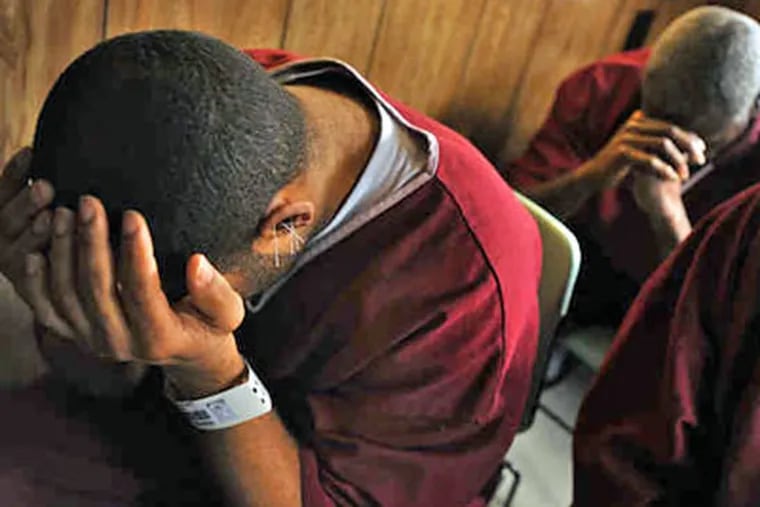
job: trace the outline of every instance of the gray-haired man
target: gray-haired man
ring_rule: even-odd
[[[760,25],[750,17],[722,7],[695,8],[674,21],[650,48],[610,56],[575,73],[560,86],[549,117],[523,156],[504,168],[510,181],[570,223],[581,239],[585,259],[572,315],[578,324],[604,323],[616,326],[647,275],[691,232],[692,224],[718,203],[760,179],[760,124],[757,120],[757,99],[760,92]]]

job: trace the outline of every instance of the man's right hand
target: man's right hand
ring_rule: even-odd
[[[50,240],[52,214],[48,208],[54,197],[53,186],[44,181],[37,181],[32,185],[28,186],[29,171],[32,155],[30,148],[23,148],[14,155],[0,174],[0,272],[9,279],[23,299],[27,299],[24,293],[24,274],[28,254],[41,251]]]
[[[642,111],[636,111],[601,150],[586,165],[585,171],[600,183],[602,188],[611,188],[618,185],[632,170],[667,181],[685,181],[689,176],[689,164],[703,165],[706,161],[706,144],[698,135],[684,130],[675,125],[648,117]]]

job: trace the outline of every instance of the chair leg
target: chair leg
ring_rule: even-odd
[[[543,413],[563,430],[568,434],[572,436],[574,431],[572,426],[565,422],[563,418],[561,417],[548,407],[542,404],[539,404],[537,410],[539,410]]]
[[[521,475],[519,471],[508,461],[504,461],[502,464],[502,474],[505,470],[513,476],[513,480],[504,504],[504,507],[508,507],[511,505],[517,490],[520,484],[521,480]]]

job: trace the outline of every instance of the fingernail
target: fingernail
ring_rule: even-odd
[[[79,201],[79,219],[82,224],[86,225],[91,222],[94,218],[95,214],[95,207],[91,197],[87,196],[82,196]]]
[[[53,221],[53,231],[56,236],[62,236],[68,233],[71,229],[71,212],[65,208],[60,207],[56,209]]]
[[[25,261],[25,270],[27,275],[34,275],[39,272],[41,264],[41,259],[39,254],[27,254]]]
[[[215,274],[213,268],[205,256],[201,256],[200,260],[196,274],[197,280],[201,285],[209,284]]]
[[[50,213],[46,211],[39,215],[34,221],[32,226],[32,230],[34,234],[41,235],[45,234],[49,231],[50,223]]]
[[[47,182],[43,180],[39,180],[32,185],[31,192],[31,196],[34,204],[38,207],[46,206],[52,200],[53,194],[52,186]]]
[[[122,221],[122,235],[125,237],[129,237],[134,235],[138,232],[139,228],[139,221],[135,213],[129,210],[123,214]]]

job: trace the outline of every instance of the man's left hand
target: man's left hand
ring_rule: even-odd
[[[245,370],[235,342],[233,332],[242,322],[244,315],[242,300],[218,271],[200,254],[193,255],[187,263],[186,278],[189,296],[171,306],[162,290],[148,225],[143,216],[135,211],[127,211],[123,217],[121,244],[117,264],[110,248],[107,217],[103,205],[97,198],[86,196],[81,199],[77,217],[69,210],[60,207],[55,213],[50,251],[47,258],[39,254],[30,254],[27,259],[26,289],[38,322],[56,335],[73,341],[79,346],[97,356],[119,362],[134,362],[162,367],[171,383],[186,397],[201,397],[226,388]]]

